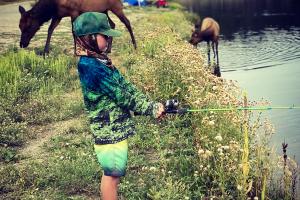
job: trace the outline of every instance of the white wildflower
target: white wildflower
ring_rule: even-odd
[[[199,149],[198,152],[199,155],[204,153],[204,150],[203,149]]]
[[[150,167],[150,171],[155,171],[156,169],[156,167]]]
[[[229,150],[230,147],[226,145],[227,146],[223,146],[221,147],[225,150]]]
[[[206,150],[205,153],[206,155],[211,156],[213,154],[212,151]]]
[[[214,138],[218,141],[222,141],[222,139],[223,139],[221,135],[218,135]]]
[[[212,126],[216,123],[212,120],[208,122],[208,125]]]
[[[241,185],[237,185],[237,189],[241,191],[242,190],[242,186]]]

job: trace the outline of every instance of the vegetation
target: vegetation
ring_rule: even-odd
[[[154,120],[147,117],[135,117],[137,134],[129,140],[130,148],[127,175],[122,179],[120,187],[120,199],[134,200],[139,199],[248,199],[295,199],[293,192],[294,182],[297,178],[298,165],[289,158],[285,160],[273,155],[268,143],[273,131],[272,126],[258,114],[233,112],[207,112],[183,115],[169,115],[160,120]],[[0,197],[6,199],[96,199],[99,192],[98,185],[100,180],[101,172],[93,152],[93,144],[87,120],[82,116],[83,106],[78,78],[76,72],[76,60],[70,55],[65,55],[63,49],[57,48],[48,58],[44,59],[32,51],[12,49],[2,55],[0,63],[1,103],[0,112],[1,134]],[[190,37],[192,15],[176,10],[147,8],[143,9],[137,8],[126,11],[133,25],[138,45],[138,51],[133,50],[129,35],[125,30],[123,37],[114,40],[114,45],[112,59],[123,74],[141,90],[157,101],[176,98],[181,102],[181,106],[188,106],[194,108],[201,108],[244,105],[255,103],[240,100],[244,97],[234,82],[215,77],[210,74],[210,70],[203,66],[203,56],[185,41]],[[27,142],[33,141],[38,142],[39,132],[45,133],[54,132],[38,149],[32,149],[26,154]],[[62,128],[54,125],[62,122]]]

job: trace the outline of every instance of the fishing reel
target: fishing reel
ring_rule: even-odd
[[[176,99],[169,99],[171,100],[167,100],[165,104],[165,113],[172,114],[183,114],[187,113],[187,108],[179,108],[179,101]]]

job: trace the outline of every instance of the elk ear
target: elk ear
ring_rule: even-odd
[[[26,12],[25,8],[20,5],[19,7],[19,11],[21,15],[25,13]]]

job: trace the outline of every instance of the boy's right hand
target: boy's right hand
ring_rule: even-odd
[[[164,113],[165,112],[165,108],[163,104],[161,103],[157,103],[155,106],[155,110],[153,114],[156,119],[161,117]]]

